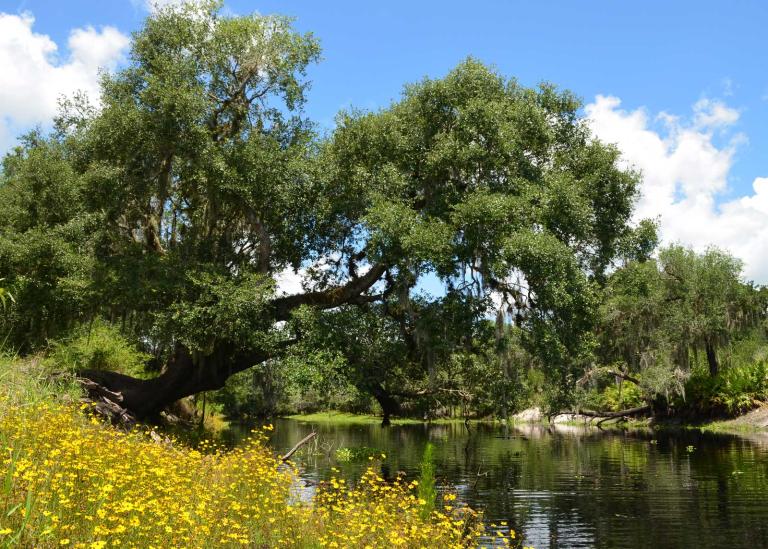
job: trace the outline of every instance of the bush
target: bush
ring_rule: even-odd
[[[136,377],[146,377],[145,364],[150,356],[140,351],[113,325],[99,319],[88,325],[83,325],[74,330],[67,338],[50,343],[50,350],[47,361],[52,368],[71,371],[86,369],[106,370],[119,372]]]
[[[604,411],[618,411],[641,406],[645,403],[642,390],[636,384],[629,382],[623,382],[620,389],[615,383],[612,383],[601,390],[594,389],[586,394],[581,404],[583,408]]]
[[[759,403],[768,399],[768,360],[762,359],[749,364],[725,368],[715,377],[710,376],[708,370],[704,368],[697,368],[692,374],[685,387],[685,396],[675,403],[682,411],[692,415],[705,416],[731,416],[746,412],[756,407]]]

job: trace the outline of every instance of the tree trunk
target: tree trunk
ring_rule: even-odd
[[[381,385],[377,384],[371,387],[370,391],[381,407],[383,413],[382,426],[389,426],[391,422],[391,415],[400,415],[401,410],[399,402],[385,389]]]
[[[713,377],[717,376],[719,372],[719,366],[718,362],[715,348],[710,339],[707,339],[705,345],[707,360],[708,360],[710,376]]]
[[[100,370],[88,370],[80,372],[79,376],[93,382],[97,386],[88,386],[92,396],[109,399],[141,419],[149,418],[155,416],[166,407],[182,398],[205,391],[220,389],[231,375],[267,360],[271,355],[262,352],[240,353],[229,354],[221,347],[211,355],[204,357],[195,357],[184,345],[178,344],[162,373],[157,377],[149,379],[139,379],[115,372]]]
[[[231,342],[221,341],[216,344],[213,352],[206,356],[195,356],[183,345],[177,344],[166,366],[160,375],[148,380],[138,379],[115,372],[92,370],[80,372],[79,376],[88,381],[85,384],[92,396],[99,399],[110,408],[115,404],[141,419],[154,416],[166,407],[180,399],[200,392],[222,388],[230,376],[267,360],[274,354],[263,350],[243,351]],[[368,303],[381,299],[381,295],[363,295],[387,272],[387,266],[373,263],[365,275],[353,278],[346,284],[324,290],[278,297],[272,301],[273,321],[289,320],[293,310],[302,305],[308,305],[323,309],[333,308],[348,303]],[[382,406],[387,422],[390,415],[399,413],[399,404],[379,386],[384,397],[375,396]],[[295,343],[295,338],[281,342],[278,347],[283,348]]]

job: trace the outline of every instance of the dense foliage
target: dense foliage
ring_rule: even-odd
[[[722,351],[752,329],[759,340],[766,311],[765,293],[742,281],[739,261],[716,249],[700,254],[675,246],[656,252],[657,238],[653,221],[630,222],[641,174],[622,166],[619,150],[596,139],[581,116],[579,100],[547,83],[531,89],[470,58],[442,77],[406,85],[401,98],[377,112],[343,111],[329,135],[320,136],[304,114],[307,68],[320,57],[318,41],[310,34],[299,34],[283,16],[226,16],[216,1],[159,9],[134,36],[129,63],[115,74],[104,75],[97,107],[80,95],[63,100],[53,133],[32,132],[4,159],[0,189],[0,325],[6,345],[25,354],[47,349],[66,368],[76,368],[99,398],[120,394],[120,406],[138,417],[151,417],[179,398],[214,390],[216,404],[232,415],[332,408],[429,417],[454,413],[503,416],[533,401],[553,409],[578,405],[581,388],[604,390],[611,378],[637,381],[643,402],[680,396],[701,352],[713,378],[722,373]],[[302,277],[303,291],[286,296],[279,283],[291,274]]]
[[[101,103],[97,109],[80,97],[65,100],[53,134],[32,133],[4,160],[0,199],[0,273],[18,300],[2,324],[15,348],[29,352],[99,316],[113,323],[156,358],[160,376],[140,381],[93,368],[82,373],[107,390],[121,392],[124,406],[139,415],[152,414],[179,397],[221,387],[232,374],[274,360],[299,362],[297,354],[338,365],[339,375],[360,392],[372,395],[387,414],[400,412],[400,398],[445,393],[469,400],[456,376],[471,379],[489,344],[487,317],[499,309],[501,332],[508,330],[558,384],[574,378],[594,348],[593,328],[599,289],[616,259],[647,255],[653,231],[628,226],[639,175],[619,167],[619,151],[591,137],[574,96],[549,85],[528,89],[469,58],[443,78],[407,85],[401,99],[380,112],[342,112],[331,135],[319,138],[301,112],[306,90],[305,70],[320,55],[316,38],[295,32],[286,18],[258,16],[224,17],[217,2],[161,9],[134,36],[129,65],[115,74],[103,76]],[[287,269],[305,273],[305,292],[281,297],[275,282]],[[442,289],[435,296],[419,291],[425,280],[434,280]],[[503,349],[506,335],[500,333],[493,343]],[[498,358],[503,371],[510,360]]]
[[[592,369],[592,375],[606,374],[636,385],[645,401],[691,409],[690,398],[701,412],[736,412],[753,407],[758,398],[749,394],[764,394],[765,378],[758,375],[750,387],[743,383],[738,391],[750,405],[742,406],[715,406],[702,392],[702,383],[712,388],[732,385],[727,380],[751,375],[741,369],[760,371],[768,345],[766,338],[766,292],[742,280],[740,262],[728,254],[716,249],[709,249],[700,254],[677,245],[659,250],[658,258],[642,262],[631,262],[611,275],[606,286],[602,307],[601,340],[598,357],[603,366]]]

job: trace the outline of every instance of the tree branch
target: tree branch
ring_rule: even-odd
[[[628,374],[625,374],[621,372],[611,370],[606,373],[630,382],[636,385],[640,386],[640,380]]]
[[[280,458],[283,462],[288,460],[299,448],[314,438],[318,434],[314,431],[313,431],[296,444],[290,451]]]
[[[570,415],[580,415],[595,418],[601,418],[608,419],[636,415],[650,411],[652,406],[648,405],[645,405],[643,406],[637,407],[616,412],[604,412],[585,410],[570,412],[561,412],[561,414]]]
[[[322,291],[310,292],[282,297],[273,300],[272,304],[275,309],[275,321],[288,320],[292,310],[302,305],[316,306],[325,309],[333,308],[347,303],[358,302],[361,295],[371,288],[387,270],[387,266],[382,264],[374,264],[365,275],[360,276],[341,286]]]

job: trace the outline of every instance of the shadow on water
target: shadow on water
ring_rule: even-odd
[[[285,452],[314,428],[318,433],[316,445],[295,455],[309,494],[317,483],[330,477],[335,466],[350,483],[358,479],[369,460],[345,462],[336,459],[337,448],[371,448],[387,455],[380,465],[382,475],[391,478],[401,471],[411,478],[417,477],[425,443],[433,442],[438,484],[456,490],[461,499],[482,512],[487,523],[505,522],[537,549],[580,547],[637,548],[693,547],[700,548],[768,547],[768,441],[700,432],[605,431],[569,426],[546,427],[533,425],[517,426],[477,424],[468,429],[462,424],[401,425],[384,428],[374,425],[306,423],[285,419],[276,421],[271,442],[277,452]],[[234,430],[228,435],[233,443],[249,429]]]

